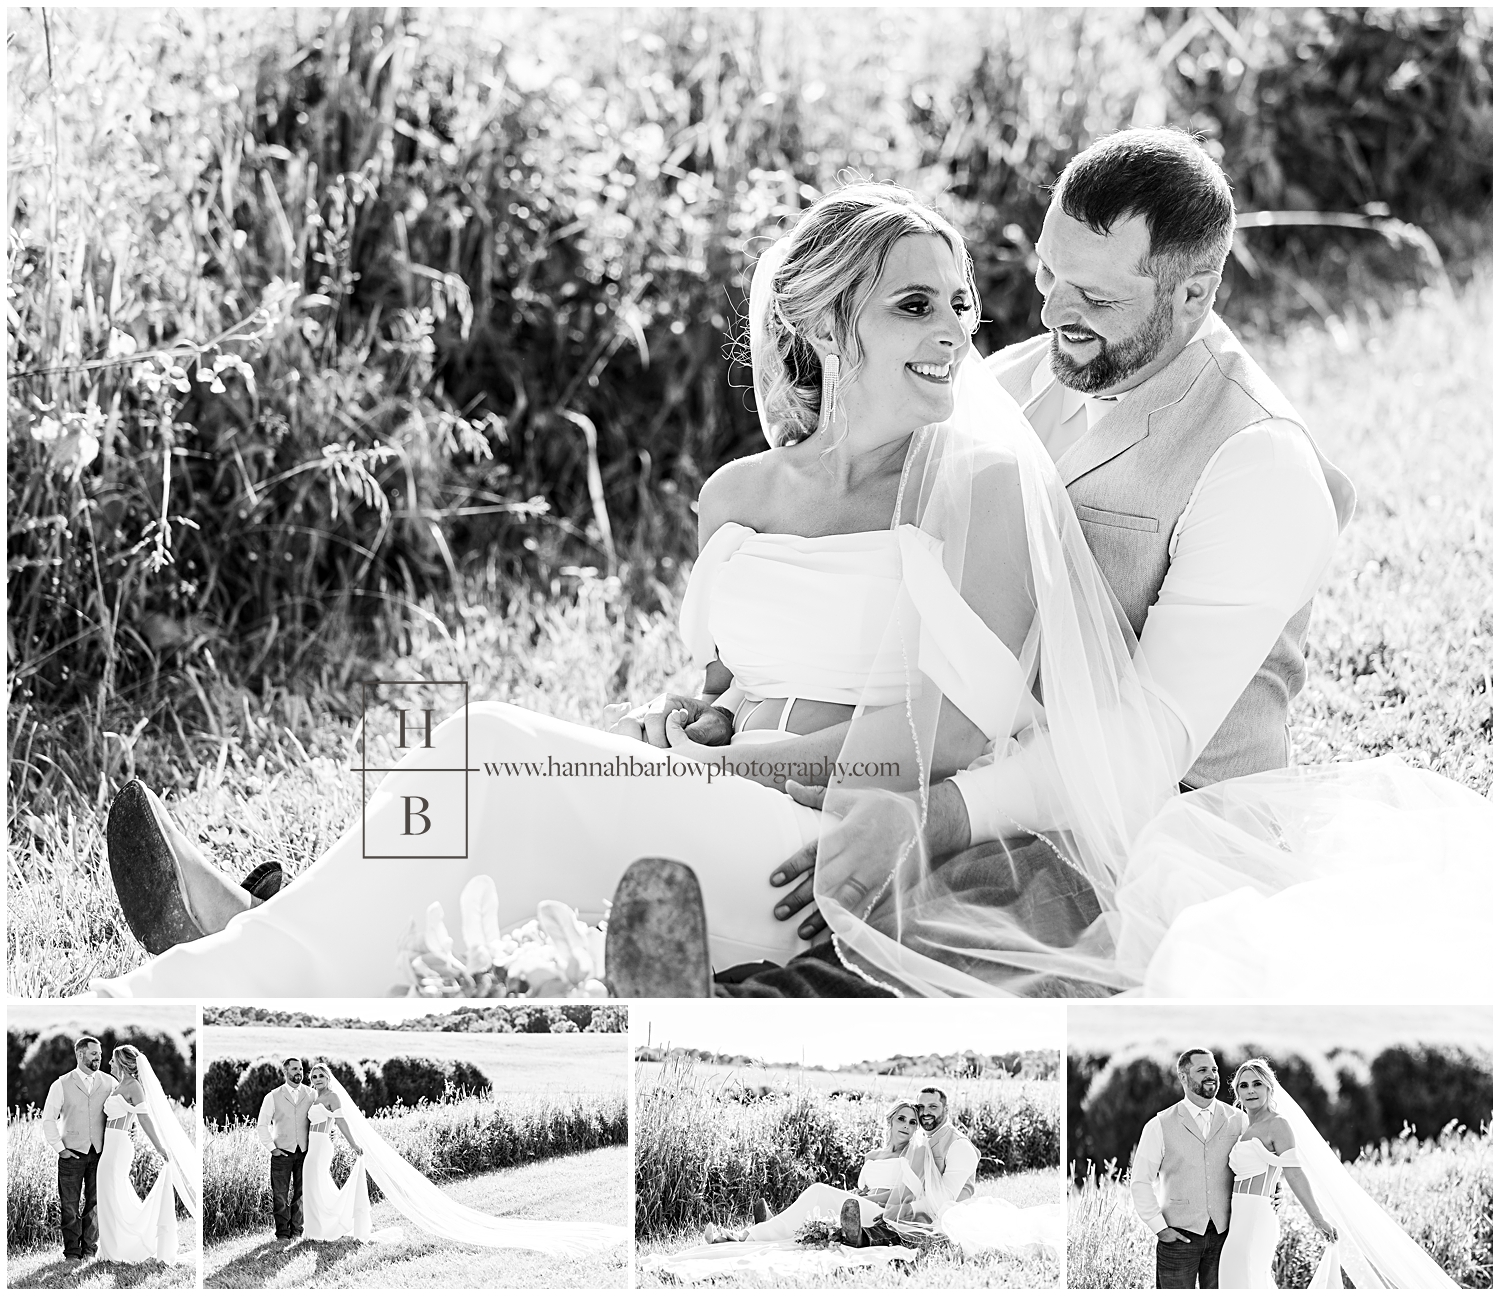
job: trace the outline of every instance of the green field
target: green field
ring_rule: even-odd
[[[402,1240],[386,1245],[305,1242],[284,1250],[269,1233],[243,1232],[209,1246],[205,1254],[205,1286],[212,1288],[289,1289],[355,1288],[368,1289],[622,1288],[627,1287],[628,1243],[580,1259],[555,1259],[532,1252],[461,1245],[434,1238],[407,1224],[388,1202],[378,1202],[372,1207],[373,1228],[402,1227]],[[584,1220],[629,1226],[629,1150],[618,1146],[445,1183],[442,1189],[460,1203],[493,1215],[546,1220]]]
[[[1105,1005],[1070,1005],[1068,1011],[1068,1045],[1072,1052],[1112,1053],[1124,1047],[1160,1043],[1185,1047],[1197,1040],[1253,1042],[1268,1048],[1313,1049],[1323,1054],[1338,1047],[1373,1052],[1389,1045],[1414,1041],[1491,1047],[1493,1036],[1493,1013],[1491,1008],[1467,1006],[1378,1007],[1218,1006],[1161,1006],[1146,1004],[1114,1003]]]
[[[494,1084],[493,1096],[555,1092],[606,1092],[625,1088],[627,1081],[627,1040],[625,1034],[488,1034],[258,1026],[254,1027],[205,1027],[200,1047],[201,1067],[218,1057],[251,1059],[292,1054],[309,1059],[321,1055],[352,1060],[409,1055],[470,1062],[481,1068]]]

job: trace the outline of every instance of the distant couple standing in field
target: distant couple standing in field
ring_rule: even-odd
[[[1058,179],[1032,258],[1046,332],[982,360],[972,344],[982,309],[969,250],[950,222],[895,185],[858,183],[824,195],[758,257],[744,338],[766,450],[725,464],[704,484],[698,504],[700,553],[681,603],[680,633],[704,675],[703,690],[609,713],[609,733],[488,701],[448,720],[388,778],[349,833],[288,885],[275,864],[236,885],[209,863],[139,782],[126,785],[110,810],[108,860],[126,918],[155,960],[96,989],[113,994],[383,995],[408,927],[436,901],[452,916],[469,881],[493,877],[502,929],[526,923],[549,898],[597,918],[612,891],[606,976],[619,995],[1148,995],[1358,1002],[1447,1002],[1456,986],[1487,994],[1493,938],[1489,803],[1396,757],[1290,769],[1289,705],[1304,685],[1311,600],[1355,504],[1351,482],[1322,455],[1303,420],[1212,308],[1235,232],[1234,196],[1220,167],[1191,135],[1162,128],[1109,134],[1073,159]],[[402,842],[402,778],[482,761],[589,764],[640,755],[642,741],[702,765],[728,761],[743,777],[487,778],[467,798],[469,856],[457,859],[369,858],[365,841]]]
[[[175,1204],[179,1196],[195,1219],[199,1214],[201,1175],[198,1148],[181,1128],[147,1058],[131,1044],[119,1045],[112,1054],[110,1073],[101,1071],[103,1052],[100,1040],[84,1035],[74,1042],[76,1067],[51,1082],[42,1110],[42,1136],[58,1157],[58,1187],[64,1258],[81,1262],[95,1258],[124,1263],[186,1263],[187,1254],[179,1255]],[[130,1177],[136,1151],[131,1132],[138,1123],[164,1163],[144,1201],[137,1196]]]
[[[796,1238],[801,1227],[812,1219],[838,1220],[839,1238],[848,1246],[900,1245],[909,1233],[928,1235],[939,1228],[950,1207],[973,1197],[979,1156],[974,1144],[949,1121],[947,1093],[934,1087],[922,1088],[915,1101],[897,1100],[886,1111],[883,1143],[867,1152],[854,1192],[824,1183],[811,1184],[786,1210],[773,1215],[762,1198],[755,1202],[756,1223],[745,1230],[729,1230],[710,1225],[706,1236],[709,1243],[785,1241]]]
[[[1280,1226],[1273,1202],[1282,1179],[1300,1200],[1315,1228],[1329,1243],[1310,1286],[1343,1289],[1345,1273],[1359,1289],[1455,1289],[1457,1285],[1353,1180],[1334,1152],[1262,1058],[1249,1059],[1236,1070],[1231,1086],[1233,1106],[1219,1101],[1220,1075],[1211,1051],[1193,1047],[1181,1053],[1176,1064],[1184,1099],[1151,1118],[1142,1133],[1130,1167],[1130,1190],[1137,1214],[1156,1238],[1156,1288],[1271,1289]]]
[[[393,1243],[402,1240],[401,1228],[373,1230],[368,1180],[372,1176],[396,1211],[423,1231],[456,1242],[479,1246],[528,1250],[556,1256],[578,1256],[625,1241],[628,1232],[621,1226],[498,1218],[464,1206],[445,1193],[391,1147],[356,1106],[326,1061],[312,1064],[303,1082],[303,1060],[290,1056],[281,1063],[284,1083],[264,1096],[257,1121],[258,1139],[268,1150],[276,1238],[291,1246],[303,1239],[326,1242],[349,1238],[362,1242]],[[333,1176],[335,1127],[355,1156],[343,1186]]]

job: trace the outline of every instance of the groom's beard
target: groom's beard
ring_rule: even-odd
[[[1136,333],[1121,341],[1110,343],[1099,336],[1099,353],[1089,361],[1079,364],[1065,356],[1058,346],[1056,330],[1052,333],[1050,360],[1052,372],[1063,385],[1084,393],[1098,392],[1118,384],[1157,358],[1170,333],[1172,320],[1171,295],[1158,289],[1151,315]]]

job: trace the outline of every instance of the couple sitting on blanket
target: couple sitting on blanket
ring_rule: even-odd
[[[728,1230],[709,1225],[708,1242],[768,1242],[794,1239],[808,1220],[838,1217],[841,1240],[849,1246],[894,1245],[933,1232],[950,1206],[973,1196],[979,1155],[972,1142],[949,1122],[947,1096],[941,1089],[922,1088],[916,1102],[897,1100],[885,1113],[886,1134],[882,1145],[868,1152],[854,1192],[823,1183],[810,1184],[787,1209],[771,1217],[764,1201],[756,1201],[756,1223],[747,1230]]]

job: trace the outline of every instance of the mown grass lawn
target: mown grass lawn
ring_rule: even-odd
[[[1490,275],[1484,272],[1450,300],[1434,294],[1336,337],[1317,328],[1247,345],[1301,412],[1330,458],[1351,475],[1361,495],[1357,516],[1341,538],[1316,600],[1310,629],[1308,684],[1292,708],[1293,749],[1300,764],[1403,752],[1411,761],[1487,793],[1492,781],[1492,427]],[[597,725],[607,702],[695,683],[674,627],[676,590],[661,590],[666,610],[651,614],[627,604],[616,584],[584,578],[573,602],[536,594],[497,608],[463,596],[454,628],[420,622],[408,655],[393,662],[351,662],[349,679],[301,686],[213,684],[205,702],[215,715],[210,732],[178,736],[126,714],[112,720],[121,778],[133,770],[161,789],[187,831],[236,879],[262,859],[275,857],[295,874],[316,859],[356,818],[361,796],[350,749],[360,677],[468,679],[475,698],[498,698],[566,719]],[[11,810],[7,937],[8,990],[22,997],[76,994],[94,977],[126,973],[146,958],[124,925],[111,890],[101,839],[109,787],[79,788],[58,778],[45,798]],[[12,758],[45,763],[46,754],[23,746]]]
[[[916,1260],[846,1269],[819,1279],[816,1286],[843,1289],[890,1289],[1051,1288],[1059,1285],[1060,1258],[1050,1253],[1015,1256],[994,1252],[982,1253],[967,1261],[957,1247],[942,1241],[925,1248]],[[637,1287],[701,1286],[762,1289],[796,1287],[795,1283],[737,1275],[688,1285],[639,1265],[649,1255],[668,1255],[703,1244],[701,1230],[675,1230],[637,1243]],[[1013,1174],[976,1183],[976,1196],[996,1196],[1021,1208],[1060,1202],[1058,1173],[1050,1169]],[[751,1221],[723,1221],[737,1227]]]
[[[452,1243],[418,1232],[386,1201],[372,1207],[373,1228],[403,1227],[402,1241],[387,1245],[303,1242],[287,1249],[269,1233],[243,1233],[206,1248],[204,1270],[206,1287],[260,1289],[350,1288],[380,1289],[625,1288],[628,1274],[628,1244],[579,1259],[557,1259],[526,1251],[490,1249]],[[629,1225],[629,1151],[624,1148],[609,1148],[444,1184],[444,1191],[461,1203],[490,1214],[545,1220],[585,1220]]]

